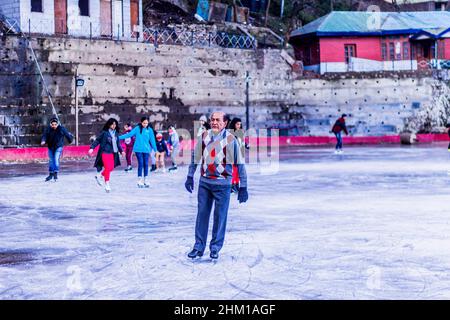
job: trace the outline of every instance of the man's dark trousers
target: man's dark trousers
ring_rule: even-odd
[[[195,243],[194,248],[202,252],[204,252],[206,246],[208,229],[210,216],[213,203],[215,203],[214,208],[214,220],[212,234],[212,239],[210,243],[210,250],[219,252],[223,245],[225,236],[227,217],[229,206],[231,190],[231,185],[220,185],[208,183],[200,180],[198,192],[198,211],[195,232]]]

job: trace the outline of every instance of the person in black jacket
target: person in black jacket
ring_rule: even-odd
[[[41,141],[41,145],[44,146],[46,143],[48,148],[49,164],[49,174],[44,181],[51,181],[52,179],[57,182],[60,163],[60,159],[62,154],[64,143],[64,138],[66,138],[70,144],[73,142],[73,135],[70,133],[61,125],[56,117],[55,117],[50,120],[50,124],[44,131]]]
[[[448,122],[446,126],[447,130],[446,128],[449,137],[450,139],[450,122]],[[448,146],[448,150],[450,153],[450,142]]]
[[[98,173],[95,177],[99,185],[103,185],[102,176],[104,179],[106,192],[110,192],[111,190],[109,182],[110,180],[110,175],[114,168],[120,165],[119,153],[124,154],[119,141],[119,136],[118,132],[120,127],[118,121],[111,117],[106,123],[97,138],[90,146],[89,155],[93,154],[95,148],[100,145],[94,165],[99,173],[99,168],[104,168],[100,176]]]
[[[348,135],[348,132],[345,121],[346,114],[342,114],[340,118],[336,120],[335,124],[333,126],[332,131],[335,135],[337,140],[337,143],[335,149],[335,153],[342,153],[343,142],[342,139],[342,132],[343,130],[346,135]]]
[[[166,142],[161,133],[157,133],[156,136],[156,149],[157,147],[156,156],[156,161],[157,169],[162,171],[164,173],[166,172],[165,167],[165,154],[169,156],[169,151]]]

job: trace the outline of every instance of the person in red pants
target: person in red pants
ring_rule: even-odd
[[[125,155],[119,142],[118,134],[119,126],[118,121],[111,117],[106,123],[97,138],[90,146],[89,155],[92,155],[96,147],[100,145],[94,165],[95,168],[104,167],[100,177],[96,176],[97,183],[102,186],[103,182],[99,179],[104,178],[105,189],[108,194],[111,190],[110,183],[110,175],[114,168],[120,165],[119,153]]]
[[[230,132],[234,135],[238,143],[239,149],[241,153],[241,157],[245,160],[245,149],[249,149],[248,145],[244,142],[244,132],[242,128],[242,122],[240,118],[233,118],[230,123],[229,128]],[[237,166],[233,164],[232,177],[232,184],[231,193],[237,193],[239,189],[240,180]]]
[[[136,139],[137,138],[133,136],[133,137],[124,140],[125,144],[125,151],[127,164],[127,168],[125,168],[125,172],[129,172],[132,171],[132,156],[134,143]],[[131,123],[127,123],[124,127],[125,130],[125,134],[129,133],[133,129]]]

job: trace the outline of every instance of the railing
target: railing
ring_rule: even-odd
[[[428,62],[428,66],[431,68],[436,69],[450,69],[450,60],[449,60],[432,59]]]
[[[151,28],[144,28],[143,37],[143,41],[146,42],[152,43],[156,46],[164,44],[190,46],[207,47],[219,47],[245,49],[256,49],[256,41],[252,36],[231,34],[224,32],[202,32],[187,30],[176,30],[172,28],[159,29]]]
[[[151,43],[156,46],[161,45],[174,45],[204,47],[218,47],[242,49],[257,49],[257,40],[250,35],[240,34],[233,34],[221,31],[196,31],[185,29],[164,27],[166,28],[144,27],[142,32],[138,32],[122,25],[112,26],[108,24],[96,23],[83,19],[73,20],[69,20],[67,24],[61,22],[55,28],[55,21],[46,19],[28,19],[26,23],[22,23],[22,32],[29,37],[32,35],[49,35],[67,36],[76,38],[103,39],[109,39],[119,41],[129,41]],[[6,34],[17,33],[21,26],[15,21],[0,15],[0,17],[8,27]]]

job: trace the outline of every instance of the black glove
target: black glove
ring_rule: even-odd
[[[247,188],[245,187],[240,187],[238,193],[238,199],[239,203],[242,203],[247,201],[248,199],[248,195]]]
[[[194,182],[193,177],[187,177],[185,184],[186,191],[187,190],[191,194],[194,189]]]

